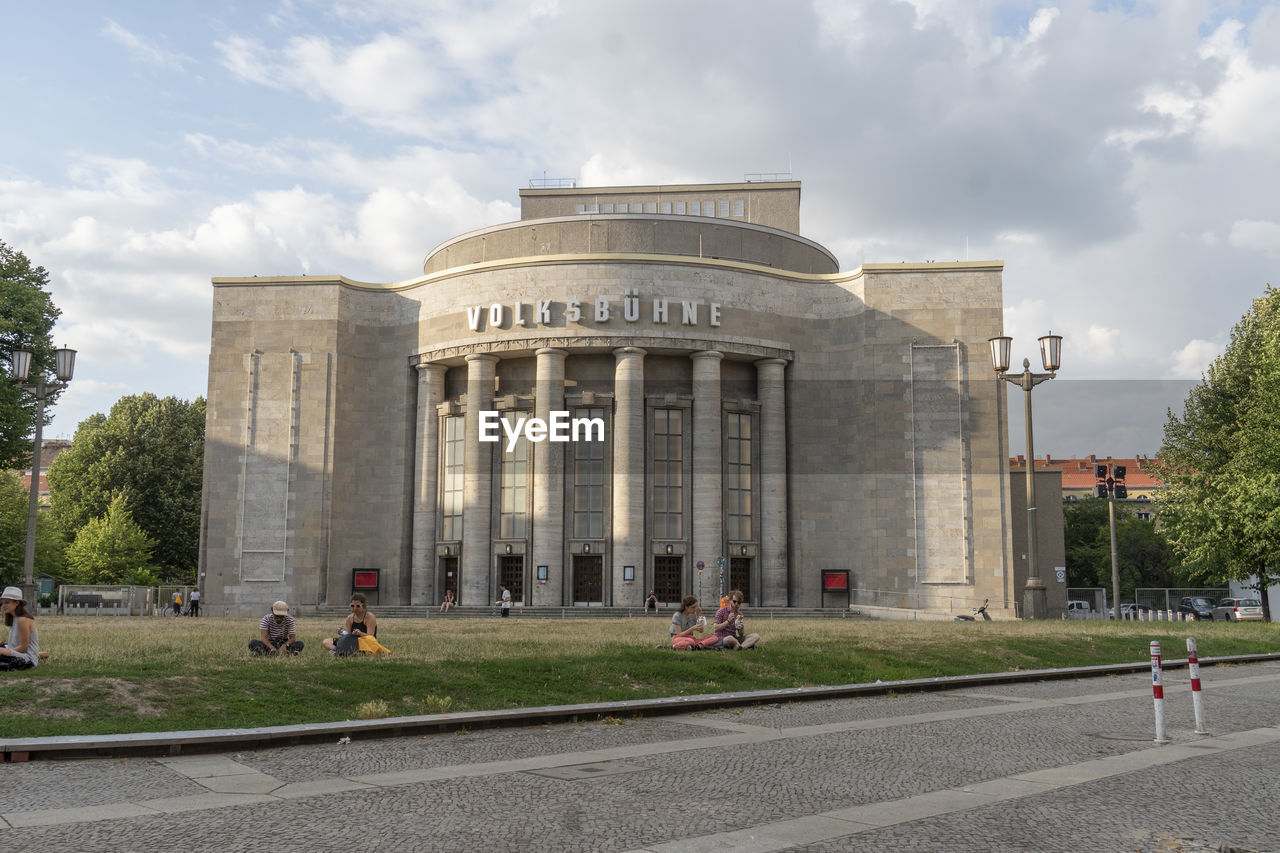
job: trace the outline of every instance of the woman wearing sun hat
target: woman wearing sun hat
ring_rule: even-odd
[[[21,590],[16,586],[5,587],[0,596],[0,608],[3,612],[4,624],[9,630],[7,643],[0,644],[0,671],[28,669],[36,666],[39,659],[38,637],[33,615],[27,611]]]

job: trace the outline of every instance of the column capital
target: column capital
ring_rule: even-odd
[[[432,362],[423,362],[413,366],[423,374],[434,373],[442,377],[447,370],[449,366],[440,363]]]
[[[643,348],[631,346],[624,346],[613,349],[612,352],[616,358],[620,359],[625,356],[638,356],[642,357],[647,355],[647,351]]]
[[[487,362],[495,364],[501,359],[498,356],[485,353],[473,353],[465,356],[465,361],[470,364],[476,362]]]
[[[780,358],[763,358],[755,361],[754,364],[759,368],[777,365],[778,366],[785,367],[788,363],[786,359]]]
[[[535,349],[535,355],[542,358],[543,356],[564,358],[568,356],[568,351],[563,349],[548,347]]]
[[[703,358],[720,360],[724,357],[723,353],[717,350],[704,350],[689,354],[691,359],[699,359]]]

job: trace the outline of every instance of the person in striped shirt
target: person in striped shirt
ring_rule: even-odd
[[[263,617],[259,626],[260,638],[251,640],[249,644],[250,652],[257,655],[280,654],[288,654],[295,655],[301,652],[304,646],[303,641],[297,640],[294,619],[289,615],[287,602],[277,600],[272,607],[272,611]]]

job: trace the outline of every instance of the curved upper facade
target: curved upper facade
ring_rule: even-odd
[[[742,262],[785,271],[812,274],[838,273],[839,263],[827,249],[812,241],[779,229],[727,219],[655,214],[613,213],[564,216],[505,224],[471,232],[443,243],[429,254],[424,263],[424,275],[473,264],[506,259],[571,254],[637,254],[672,255]]]

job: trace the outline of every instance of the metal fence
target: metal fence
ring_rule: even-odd
[[[1064,614],[1064,618],[1083,619],[1104,619],[1109,618],[1109,605],[1107,589],[1101,587],[1091,588],[1069,588],[1067,590],[1068,609]],[[1072,602],[1084,602],[1088,608],[1074,606]]]
[[[57,590],[58,611],[64,615],[139,616],[149,612],[152,590],[148,587],[113,585],[60,585]]]
[[[1135,590],[1135,602],[1140,608],[1144,607],[1157,611],[1176,611],[1182,598],[1187,597],[1205,597],[1210,599],[1214,602],[1221,598],[1227,597],[1231,594],[1227,588],[1219,587],[1217,588],[1139,588]]]

